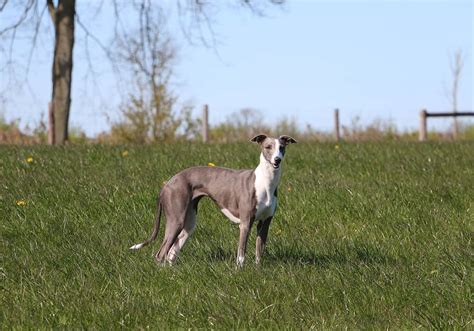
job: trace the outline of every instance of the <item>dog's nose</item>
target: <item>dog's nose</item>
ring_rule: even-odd
[[[274,161],[277,165],[280,164],[281,160],[281,158],[279,157],[275,157]]]

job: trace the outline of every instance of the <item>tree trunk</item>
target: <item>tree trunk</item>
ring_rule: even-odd
[[[68,139],[68,124],[71,100],[71,84],[73,64],[74,31],[75,15],[75,0],[59,0],[53,16],[53,20],[55,31],[55,45],[52,72],[52,78],[53,88],[52,97],[54,121],[54,144],[64,144]]]

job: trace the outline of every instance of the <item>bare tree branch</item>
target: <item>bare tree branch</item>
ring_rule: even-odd
[[[453,55],[450,62],[450,68],[453,80],[453,83],[451,92],[451,96],[452,108],[453,112],[458,112],[458,89],[460,78],[464,64],[464,58],[463,54],[461,50],[457,50]]]
[[[8,0],[3,0],[3,1],[0,5],[0,12],[3,11],[6,6],[8,2]]]
[[[55,21],[56,23],[56,9],[54,5],[53,0],[47,0],[47,5],[50,16],[54,25]]]
[[[93,84],[99,89],[101,88],[96,79],[97,73],[94,67],[94,62],[91,57],[89,46],[89,39],[91,39],[100,49],[104,54],[108,61],[111,66],[113,72],[117,77],[117,81],[122,81],[121,72],[119,65],[118,65],[113,53],[109,50],[112,48],[106,46],[95,34],[90,31],[82,21],[79,15],[76,12],[76,21],[79,27],[81,28],[85,35],[85,47],[84,51],[85,51],[88,69],[92,74]]]
[[[458,98],[459,84],[460,78],[464,64],[464,57],[461,50],[457,50],[453,55],[450,62],[450,68],[452,76],[453,81],[452,86],[450,99],[452,104],[452,111],[457,113],[458,109]],[[459,131],[459,124],[458,119],[454,116],[453,123],[453,132],[455,139],[458,135]]]
[[[111,54],[109,50],[98,38],[95,34],[91,33],[90,31],[81,20],[79,15],[76,12],[76,21],[81,28],[84,32],[86,36],[86,38],[91,38],[101,49],[110,59],[111,55]]]
[[[44,7],[38,17],[36,21],[34,29],[34,33],[31,44],[28,57],[26,71],[25,79],[27,80],[28,75],[30,70],[31,63],[33,56],[34,50],[36,49],[37,39],[39,35],[42,20],[46,7]]]
[[[181,1],[176,1],[181,31],[187,42],[193,45],[195,44],[196,33],[197,31],[197,38],[204,47],[216,49],[218,43],[209,12],[216,9],[209,3],[205,3],[198,0],[187,0],[184,5]]]
[[[35,0],[28,0],[23,11],[21,15],[18,19],[17,21],[10,25],[9,25],[1,30],[0,31],[0,36],[4,35],[10,31],[14,31],[15,30],[21,25],[25,22],[31,9],[35,3]],[[3,5],[2,8],[2,12],[8,2],[7,0]]]

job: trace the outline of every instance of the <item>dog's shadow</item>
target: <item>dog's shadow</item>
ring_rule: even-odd
[[[277,250],[273,252],[270,251],[265,257],[269,262],[274,263],[284,263],[296,265],[309,265],[317,267],[325,267],[332,264],[337,264],[341,265],[347,263],[349,259],[346,255],[335,253],[323,254],[325,253],[318,253],[314,251],[304,251],[306,250],[297,251],[293,250],[289,251]]]
[[[369,265],[393,264],[396,260],[378,249],[366,244],[349,248],[335,249],[328,253],[320,253],[303,248],[283,247],[270,248],[265,253],[262,260],[264,264],[276,264],[281,263],[297,265],[310,265],[315,267],[324,268],[334,264],[338,265],[351,264],[355,263]],[[207,260],[211,262],[235,262],[236,253],[232,251],[218,247],[207,255]],[[254,255],[247,252],[247,259],[253,259]]]

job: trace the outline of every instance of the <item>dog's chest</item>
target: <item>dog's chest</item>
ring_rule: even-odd
[[[273,176],[266,173],[260,169],[257,169],[255,173],[256,177],[255,182],[256,210],[255,220],[262,220],[272,216],[275,212],[277,204],[277,198],[275,192],[278,184],[279,178],[279,174],[273,175]]]
[[[274,215],[276,209],[277,203],[277,199],[274,195],[268,202],[260,201],[262,202],[257,202],[255,220],[263,220]]]

